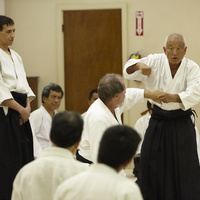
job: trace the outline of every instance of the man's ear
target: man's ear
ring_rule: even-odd
[[[46,97],[44,95],[42,98],[43,103],[44,102],[46,101]]]
[[[77,140],[77,142],[78,143],[74,144],[75,149],[76,147],[77,149],[81,140],[81,137],[78,142]]]
[[[116,93],[114,97],[117,98],[120,96],[117,94]]]
[[[90,99],[89,101],[88,99],[88,105],[90,106],[92,104]]]
[[[163,47],[163,50],[166,55],[166,47]]]
[[[187,48],[186,46],[184,49],[185,54],[186,54]]]

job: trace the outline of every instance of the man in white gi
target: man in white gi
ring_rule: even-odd
[[[142,146],[140,167],[138,183],[139,184],[145,200],[178,200],[196,200],[200,199],[200,169],[197,151],[196,134],[194,122],[192,117],[193,113],[191,108],[200,102],[200,70],[198,65],[194,62],[184,57],[187,49],[183,36],[177,33],[169,35],[166,39],[163,49],[165,54],[153,54],[138,60],[130,59],[126,64],[123,72],[125,78],[132,80],[138,80],[143,81],[147,89],[158,89],[164,92],[158,97],[162,104],[151,101],[154,105],[148,128]]]
[[[33,143],[32,134],[29,122],[29,118],[31,109],[30,106],[30,102],[35,96],[28,84],[22,60],[20,56],[13,50],[8,47],[13,43],[15,36],[15,26],[14,22],[11,18],[4,16],[0,15],[0,199],[4,199],[7,200],[11,198],[12,186],[14,178],[21,167],[34,159],[33,154]]]
[[[133,129],[127,126],[120,125],[112,126],[106,130],[101,139],[98,154],[98,163],[91,165],[89,170],[85,172],[79,174],[63,182],[57,189],[54,200],[116,200],[143,200],[141,193],[137,184],[125,177],[119,175],[118,172],[127,166],[131,162],[140,141],[140,137],[137,132]]]
[[[50,137],[53,144],[52,147],[47,148],[43,151],[42,156],[33,161],[22,168],[17,175],[14,182],[13,187],[12,200],[49,200],[53,199],[54,194],[58,185],[65,180],[75,175],[88,169],[90,165],[79,162],[74,159],[74,155],[76,151],[78,145],[80,141],[83,128],[83,122],[82,117],[78,113],[70,111],[64,111],[55,115],[52,122],[52,127],[50,133]]]
[[[46,148],[51,146],[49,135],[52,121],[52,117],[55,115],[56,111],[59,107],[64,93],[62,89],[59,85],[54,83],[49,83],[51,84],[46,85],[43,89],[41,96],[42,105],[37,109],[31,113],[30,117],[30,121],[33,134],[34,144],[34,155],[36,158],[40,156],[42,152],[42,150]]]
[[[81,142],[79,146],[79,150],[77,154],[77,159],[83,162],[89,163],[96,162],[98,149],[100,141],[104,131],[110,126],[118,124],[122,124],[121,118],[121,114],[125,111],[129,109],[135,104],[145,98],[151,98],[157,101],[157,97],[160,91],[154,91],[139,89],[132,88],[126,89],[125,84],[123,79],[120,75],[114,74],[106,74],[100,81],[98,87],[98,91],[99,97],[89,108],[84,119],[84,128]]]

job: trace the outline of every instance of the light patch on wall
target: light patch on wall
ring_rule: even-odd
[[[4,0],[0,0],[0,15],[4,15],[5,12],[4,9],[5,11],[4,6]]]

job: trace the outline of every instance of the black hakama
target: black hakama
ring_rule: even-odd
[[[165,111],[156,106],[154,106],[150,121],[145,136],[141,152],[141,159],[138,183],[141,189],[144,199],[145,200],[200,200],[200,167],[197,152],[197,148],[195,126],[191,119],[192,111],[191,109],[186,111],[181,110]]]
[[[34,159],[33,152],[33,144],[32,133],[29,121],[28,121],[22,125],[19,124],[19,113],[12,109],[8,108],[8,114],[5,116],[3,109],[4,108],[0,108],[0,199],[7,199],[5,200],[11,199],[12,187],[13,181],[16,175],[20,168],[26,164]],[[14,99],[20,104],[25,107],[26,105],[27,95],[14,92],[12,92]]]

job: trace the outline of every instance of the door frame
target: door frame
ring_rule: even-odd
[[[58,84],[62,86],[63,90],[65,90],[64,85],[65,85],[64,74],[64,40],[62,28],[63,22],[63,11],[74,10],[86,10],[107,9],[121,9],[122,35],[122,63],[126,63],[128,57],[127,50],[127,35],[128,37],[127,30],[127,3],[125,2],[114,2],[112,3],[86,3],[82,4],[72,3],[61,4],[57,6],[56,11],[56,22],[57,26],[56,30],[57,38],[57,76]],[[64,99],[67,94],[65,94],[63,98],[62,102],[60,106],[60,110],[64,110],[65,108],[65,99]],[[123,65],[122,68],[123,70]]]

